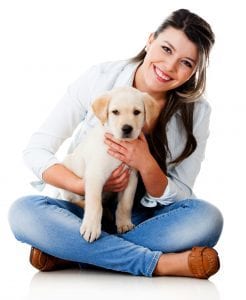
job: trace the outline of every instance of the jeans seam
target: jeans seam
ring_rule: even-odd
[[[148,268],[147,269],[146,275],[149,277],[152,277],[154,270],[159,259],[162,254],[162,252],[161,252],[157,251],[159,252],[154,252],[154,255],[150,263]]]

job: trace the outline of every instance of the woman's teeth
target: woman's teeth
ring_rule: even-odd
[[[159,69],[156,67],[155,68],[156,74],[161,78],[166,81],[171,80],[171,77],[170,77],[165,74]]]

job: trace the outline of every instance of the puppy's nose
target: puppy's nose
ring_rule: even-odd
[[[131,133],[133,129],[133,127],[132,126],[125,124],[127,125],[123,125],[122,130],[125,135],[127,135]]]

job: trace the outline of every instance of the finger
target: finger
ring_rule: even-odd
[[[126,170],[123,172],[117,177],[113,179],[114,184],[121,184],[124,180],[128,180],[129,178],[129,170]]]
[[[111,186],[120,184],[125,180],[129,180],[129,172],[130,171],[126,170],[124,172],[116,177],[109,177],[111,178],[107,181],[107,185],[113,185]]]
[[[120,146],[124,148],[127,143],[126,141],[122,141],[118,139],[116,139],[113,135],[106,133],[105,136],[105,143],[108,145],[113,147],[114,145],[116,146]]]
[[[127,187],[129,180],[129,178],[125,178],[119,182],[118,181],[116,182],[114,181],[113,183],[105,185],[104,188],[105,190],[109,191],[113,191],[113,192],[117,190],[123,190]]]
[[[127,186],[129,181],[129,178],[126,178],[119,183],[112,186],[112,190],[116,192],[116,191],[120,191],[124,190]]]
[[[122,180],[118,183],[113,182],[111,183],[109,182],[104,185],[104,191],[108,191],[115,192],[124,190],[127,186],[129,181],[129,178],[124,178],[124,180]]]
[[[109,147],[108,150],[113,150],[111,151],[117,152],[123,154],[126,152],[126,149],[121,146],[121,145],[116,143],[111,140],[107,139],[106,140],[105,138],[104,143]]]
[[[111,174],[110,179],[112,177],[113,178],[117,177],[124,171],[125,165],[126,164],[122,163],[119,165],[120,166],[116,168]]]
[[[121,145],[107,140],[105,140],[105,145],[106,143],[109,147],[109,149],[124,155],[126,153],[127,149]]]
[[[118,192],[116,193],[121,192],[122,192],[126,189],[127,185],[125,186],[124,186],[117,188],[114,189],[113,192]]]
[[[110,139],[114,136],[113,135],[109,133],[105,133],[104,137],[105,135],[105,137]]]
[[[124,172],[125,165],[123,162],[119,167],[112,172],[109,178],[108,178],[106,183],[112,184],[116,178],[118,178],[122,173],[123,172]]]
[[[125,155],[115,151],[111,149],[108,149],[107,153],[112,156],[124,163],[127,164],[128,162],[128,160],[126,156]]]
[[[113,135],[108,133],[107,133],[104,135],[105,141],[111,142],[118,143],[121,141],[116,139],[115,139]]]

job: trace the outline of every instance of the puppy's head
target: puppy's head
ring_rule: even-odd
[[[113,90],[98,98],[93,102],[92,107],[95,114],[98,117],[102,124],[107,126],[107,128],[116,138],[126,140],[132,140],[137,138],[140,134],[144,126],[146,132],[150,131],[153,127],[156,119],[157,119],[159,111],[156,103],[154,99],[146,93],[143,93],[132,87],[121,87]]]

